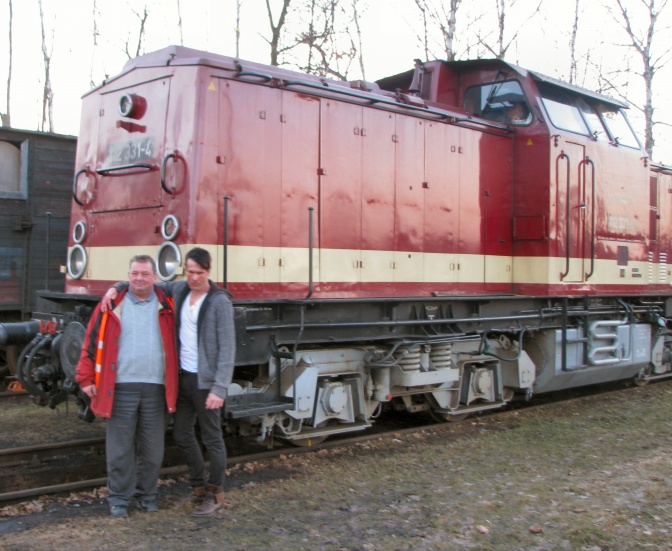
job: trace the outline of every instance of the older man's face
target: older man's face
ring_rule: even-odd
[[[150,262],[132,262],[130,268],[128,275],[129,284],[131,292],[138,298],[145,299],[151,294],[156,277],[156,275]]]

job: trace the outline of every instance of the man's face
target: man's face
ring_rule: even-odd
[[[511,120],[522,120],[526,118],[525,114],[525,110],[521,104],[517,103],[512,106],[508,111],[508,115]]]
[[[152,268],[151,262],[132,262],[130,268],[128,276],[130,289],[133,294],[138,298],[145,299],[151,294],[156,275]]]
[[[186,273],[188,286],[192,291],[203,292],[207,290],[209,286],[208,279],[211,271],[205,269],[192,259],[188,259],[186,262]]]

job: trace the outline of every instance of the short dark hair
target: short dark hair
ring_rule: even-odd
[[[134,255],[131,259],[129,263],[129,270],[131,265],[135,262],[142,263],[148,263],[151,265],[153,273],[157,273],[156,263],[153,258],[149,255]]]
[[[211,271],[211,257],[210,253],[206,250],[199,247],[195,247],[186,254],[185,261],[192,259],[196,263],[202,268],[207,271]]]

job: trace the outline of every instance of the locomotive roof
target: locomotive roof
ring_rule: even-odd
[[[526,78],[530,76],[534,79],[539,81],[548,83],[573,92],[596,99],[602,102],[622,108],[629,108],[628,104],[607,95],[592,91],[588,89],[568,83],[557,78],[551,77],[537,71],[529,70],[519,66],[502,60],[494,59],[484,59],[480,60],[447,62],[448,64],[452,63],[456,65],[463,64],[467,65],[490,64],[502,64],[521,75],[521,77]]]
[[[287,81],[291,84],[300,84],[296,78],[301,78],[306,85],[315,88],[338,90],[357,88],[367,93],[392,97],[391,91],[399,87],[398,83],[411,80],[414,69],[399,74],[381,79],[374,83],[357,81],[352,82],[342,81],[314,75],[310,75],[274,66],[242,60],[219,54],[175,45],[167,47],[129,60],[119,75],[107,79],[101,86],[115,80],[121,76],[139,68],[165,66],[186,66],[201,65],[234,72],[242,70],[246,74],[263,78],[267,80],[276,79]],[[524,79],[529,78],[548,83],[620,108],[628,108],[627,104],[614,98],[573,85],[535,71],[531,71],[505,61],[496,59],[479,59],[462,61],[440,62],[459,72],[469,68],[505,67],[519,75]]]
[[[364,102],[388,107],[393,106],[413,110],[420,114],[445,118],[452,117],[457,120],[465,119],[466,113],[461,109],[444,107],[439,111],[428,108],[422,100],[405,94],[400,98],[393,92],[383,89],[376,82],[352,81],[343,81],[317,75],[311,75],[279,67],[253,62],[205,51],[172,45],[127,61],[121,73],[107,79],[99,86],[89,91],[86,95],[93,93],[100,88],[133,71],[140,68],[175,66],[204,66],[227,71],[243,76],[260,79],[266,82],[277,80],[284,86],[302,87],[314,90],[317,95],[344,94],[356,102]],[[487,126],[503,128],[491,123]]]
[[[459,72],[472,67],[480,67],[484,68],[491,67],[503,66],[516,73],[523,79],[532,78],[538,81],[545,82],[581,95],[596,99],[601,102],[621,108],[629,108],[628,104],[607,95],[592,91],[588,89],[571,84],[536,71],[529,70],[511,63],[497,59],[475,59],[477,60],[441,61],[447,66],[455,69]],[[410,82],[414,73],[414,69],[401,73],[380,79],[376,82],[384,89],[392,89],[399,86],[399,83],[406,81]]]
[[[233,71],[240,71],[242,65],[246,73],[254,73],[260,77],[265,76],[269,78],[288,80],[295,80],[299,77],[319,83],[333,87],[352,88],[351,82],[333,79],[316,75],[311,75],[275,66],[245,60],[205,51],[193,49],[181,46],[172,45],[165,48],[136,57],[127,61],[121,73],[106,80],[107,83],[137,68],[164,66],[188,66],[199,65]],[[367,90],[376,93],[384,93],[375,83],[366,82]]]

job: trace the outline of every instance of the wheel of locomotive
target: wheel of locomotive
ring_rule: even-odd
[[[634,384],[639,387],[643,387],[648,385],[649,381],[648,379],[637,377],[635,377],[634,380]]]
[[[294,439],[278,438],[282,441],[290,444],[297,447],[310,447],[318,445],[324,442],[328,437],[328,435],[316,436],[318,437],[307,436],[304,438]],[[328,422],[329,421],[325,421],[319,424],[314,428],[321,428],[327,426]]]
[[[634,384],[639,387],[643,387],[647,385],[649,381],[647,377],[650,373],[649,367],[640,370],[634,378]]]
[[[470,412],[467,412],[459,414],[448,414],[438,411],[434,409],[430,409],[429,412],[430,416],[437,422],[450,422],[455,423],[460,422],[464,420],[470,416]]]

